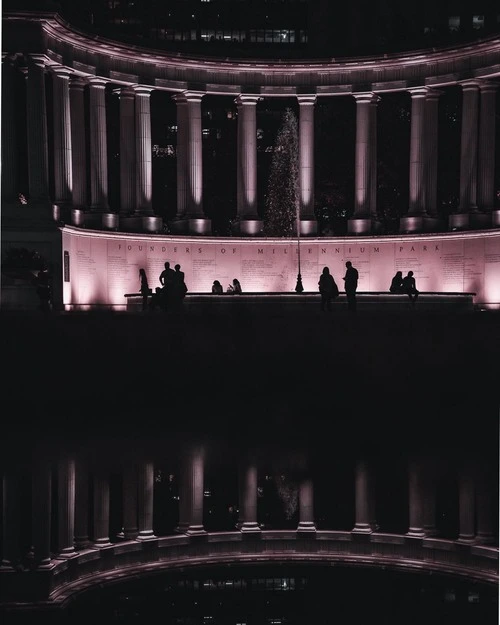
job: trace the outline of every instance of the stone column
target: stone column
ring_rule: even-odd
[[[84,94],[85,84],[84,80],[75,76],[70,77],[69,91],[70,103],[71,137],[72,179],[72,201],[73,207],[81,209],[87,206],[87,177],[85,125],[86,127],[85,117]]]
[[[491,212],[494,206],[495,192],[494,186],[495,172],[495,126],[496,98],[497,84],[488,82],[480,82],[480,92],[479,144],[478,159],[478,184],[477,193],[478,205],[481,210],[487,212]]]
[[[237,122],[237,216],[240,222],[240,234],[257,234],[261,231],[262,223],[257,211],[257,145],[256,106],[261,97],[250,95],[241,95],[236,98],[238,116]]]
[[[354,234],[362,234],[371,232],[371,216],[372,186],[373,168],[372,164],[373,150],[372,144],[374,136],[374,130],[372,126],[374,119],[372,104],[376,101],[377,97],[374,93],[366,93],[354,94],[356,105],[355,173],[354,213],[352,219],[348,220],[348,232]]]
[[[238,526],[242,532],[246,533],[251,532],[261,532],[257,519],[257,505],[258,471],[255,462],[252,458],[245,457],[240,464],[238,475],[239,479],[239,517]]]
[[[40,568],[45,568],[51,566],[51,518],[52,496],[52,472],[50,463],[48,459],[44,457],[38,457],[33,464],[32,487],[32,527],[34,554],[35,563]]]
[[[202,173],[202,132],[201,103],[203,94],[197,93],[184,93],[187,101],[187,126],[186,130],[187,138],[187,161],[186,165],[187,177],[187,198],[188,214],[190,218],[203,218]]]
[[[49,196],[48,153],[47,123],[45,79],[45,61],[43,56],[32,55],[28,61],[27,82],[27,128],[28,150],[28,169],[30,202],[48,202]]]
[[[297,529],[298,532],[315,532],[316,528],[314,518],[314,489],[312,479],[307,475],[302,475],[299,484],[299,491],[298,495],[299,501],[299,521]]]
[[[423,468],[423,483],[422,487],[423,493],[422,497],[423,503],[423,524],[425,536],[437,536],[436,517],[436,483],[437,477],[436,473],[437,469],[434,459],[427,459]]]
[[[299,167],[300,211],[300,234],[308,235],[317,233],[317,223],[314,211],[314,108],[316,100],[316,95],[303,95],[297,97],[299,105]]]
[[[65,455],[59,459],[58,468],[58,558],[65,558],[76,555],[74,543],[75,523],[75,462],[73,458]]]
[[[75,547],[80,550],[90,547],[88,522],[89,518],[89,491],[88,468],[86,460],[81,455],[77,457],[75,469]]]
[[[136,203],[135,212],[142,215],[153,215],[152,202],[152,158],[151,135],[151,121],[150,100],[152,88],[138,86],[134,86],[133,89],[135,93],[135,126],[136,170]],[[200,153],[199,157],[201,162],[201,109],[200,112]],[[201,197],[201,181],[200,183],[200,199]]]
[[[2,556],[1,567],[9,568],[13,568],[16,564],[20,557],[19,544],[20,510],[20,483],[19,476],[16,469],[8,466],[6,466],[3,473],[2,504]]]
[[[71,71],[62,66],[52,66],[53,102],[53,125],[54,147],[54,200],[56,204],[68,205],[72,198],[72,148],[69,83]]]
[[[471,467],[469,463],[464,463],[459,470],[459,531],[458,542],[469,544],[475,541],[475,491],[474,478]]]
[[[153,502],[154,480],[154,469],[153,462],[144,460],[140,460],[138,466],[138,527],[139,531],[137,540],[147,540],[156,538],[153,532]]]
[[[426,191],[426,180],[425,135],[425,112],[426,106],[427,88],[423,87],[409,90],[411,97],[411,125],[410,148],[409,183],[409,203],[408,216],[421,216],[425,214]]]
[[[437,218],[438,214],[437,201],[437,180],[438,158],[438,123],[439,97],[443,92],[431,88],[427,93],[425,101],[425,123],[424,127],[425,139],[424,137],[426,157],[425,161],[426,179],[425,187],[426,191],[425,206],[425,211],[430,218]]]
[[[421,459],[414,457],[410,458],[408,470],[409,484],[409,529],[406,536],[421,538],[425,536],[423,524],[423,476]]]
[[[120,213],[123,215],[131,214],[135,209],[136,197],[136,164],[135,141],[135,98],[134,91],[129,88],[122,88],[119,92],[120,126]]]
[[[15,70],[9,58],[2,59],[2,95],[1,128],[2,135],[1,144],[2,161],[1,176],[2,185],[1,186],[2,198],[9,201],[17,200],[17,195],[22,190],[18,188],[18,156],[16,120],[16,107],[19,106],[14,96],[16,92],[15,87]]]
[[[370,131],[371,131],[370,146],[370,210],[372,221],[378,221],[377,206],[378,171],[377,168],[377,136],[378,132],[377,123],[377,105],[380,100],[380,96],[375,96],[370,103]]]
[[[99,469],[94,473],[93,494],[94,509],[93,530],[93,540],[94,546],[99,548],[110,546],[109,531],[109,517],[110,505],[109,478],[108,474]]]
[[[479,86],[479,81],[472,80],[462,83],[462,116],[461,139],[460,174],[460,199],[458,213],[466,213],[477,210],[477,170],[478,136]]]
[[[96,77],[89,80],[90,102],[90,168],[91,190],[91,208],[96,211],[105,212],[109,209],[108,200],[108,176],[107,153],[106,110],[105,94],[106,82],[104,79]]]
[[[182,220],[186,218],[188,207],[187,196],[188,198],[187,187],[187,129],[188,121],[187,100],[182,93],[173,97],[176,103],[177,133],[177,144],[176,148],[177,168],[177,205],[176,220]]]
[[[204,534],[203,519],[204,459],[203,448],[196,446],[186,450],[184,455],[183,466],[181,467],[180,486],[179,524],[176,531],[191,535]]]
[[[123,501],[123,532],[122,537],[129,541],[137,538],[139,532],[138,527],[138,482],[137,467],[133,462],[128,462],[123,471],[122,495]]]
[[[367,534],[372,532],[372,523],[369,490],[369,470],[366,460],[362,459],[357,460],[355,474],[355,525],[352,532],[359,533],[365,533]]]

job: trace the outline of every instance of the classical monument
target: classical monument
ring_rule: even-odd
[[[498,424],[478,406],[496,365],[482,361],[480,346],[468,344],[458,328],[441,354],[439,340],[445,332],[424,336],[427,364],[408,364],[417,347],[403,333],[402,350],[386,357],[383,345],[356,340],[356,326],[341,326],[318,342],[320,352],[295,352],[290,341],[279,364],[271,334],[261,356],[249,321],[241,342],[222,351],[233,394],[226,398],[226,378],[213,376],[215,353],[204,333],[188,335],[181,323],[171,331],[154,316],[137,316],[163,335],[127,333],[126,340],[115,341],[114,326],[92,326],[96,334],[65,335],[52,354],[48,338],[61,317],[72,323],[83,310],[126,310],[125,294],[139,290],[139,269],[145,269],[153,289],[165,262],[181,265],[190,294],[208,293],[214,278],[225,284],[238,277],[246,293],[293,293],[299,264],[305,292],[316,293],[318,276],[326,264],[340,285],[347,259],[359,269],[361,292],[387,291],[394,271],[413,270],[420,291],[474,293],[474,304],[485,309],[500,309],[500,236],[499,119],[500,36],[449,47],[360,58],[295,60],[201,56],[126,43],[92,34],[65,21],[56,11],[5,11],[2,16],[2,310],[17,311],[38,306],[29,277],[41,263],[50,269],[56,315],[24,327],[26,358],[10,338],[9,392],[16,394],[21,410],[8,413],[15,433],[3,453],[0,595],[1,614],[14,618],[26,613],[54,619],[86,591],[186,567],[256,563],[344,565],[429,573],[495,588],[498,583]],[[266,237],[258,180],[267,175],[258,164],[259,106],[268,99],[278,108],[293,101],[298,113],[299,216],[293,237]],[[353,204],[345,207],[345,233],[321,228],[315,192],[317,155],[316,114],[318,103],[333,100],[353,104]],[[406,209],[390,230],[379,207],[377,157],[379,106],[395,94],[404,94],[410,101]],[[224,174],[234,191],[234,205],[225,208],[225,230],[218,227],[217,205],[206,211],[205,100],[227,107],[235,128],[233,165]],[[440,101],[450,89],[459,93],[457,203],[446,213],[438,200],[438,154],[448,147],[439,143]],[[165,206],[154,205],[155,156],[160,150],[174,162],[174,178],[166,183]],[[401,381],[407,372],[409,395],[392,399],[384,359]],[[176,140],[165,147],[152,144],[153,118],[162,120]],[[183,387],[183,400],[168,404],[176,389],[169,376],[176,367],[192,385]],[[317,377],[342,399],[319,410]],[[308,374],[304,377],[280,379],[281,368],[291,361]],[[263,390],[267,379],[283,385],[274,404]],[[206,410],[214,392],[221,395],[216,418]],[[348,427],[342,429],[345,396],[351,402]],[[484,338],[485,352],[495,344],[495,333]],[[455,403],[448,414],[442,407],[450,396]],[[225,436],[209,436],[216,424]],[[128,315],[117,315],[112,321],[127,323]],[[385,427],[387,413],[398,416]]]

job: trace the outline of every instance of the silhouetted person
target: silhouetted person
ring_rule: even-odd
[[[357,269],[353,267],[351,261],[347,261],[345,264],[346,268],[346,272],[344,277],[343,277],[348,306],[348,311],[352,312],[356,312],[356,292],[358,283],[358,279],[359,275]]]
[[[390,289],[389,289],[391,293],[404,293],[403,284],[403,278],[402,271],[397,271],[393,278],[391,282]]]
[[[140,292],[142,296],[142,311],[147,310],[148,306],[148,299],[152,292],[149,286],[147,276],[145,271],[142,267],[140,270],[139,268],[140,286]]]
[[[323,270],[318,283],[321,296],[321,310],[323,311],[327,310],[332,311],[332,300],[339,295],[339,290],[333,277],[330,273],[329,268],[325,266]]]
[[[149,304],[150,310],[155,310],[158,308],[162,308],[163,306],[162,288],[160,287],[156,287],[154,292],[151,297]]]
[[[221,281],[215,280],[214,281],[212,285],[212,294],[223,294],[223,288],[220,282]]]
[[[416,281],[414,277],[413,271],[409,270],[407,274],[403,279],[402,285],[403,289],[403,292],[407,294],[410,300],[411,306],[415,305],[415,303],[418,297],[419,292],[416,287]]]
[[[170,268],[170,264],[167,260],[164,264],[164,269],[159,276],[159,280],[162,287],[162,307],[165,311],[167,309],[169,304],[172,297],[172,288],[175,278],[175,271]]]
[[[36,279],[36,292],[38,296],[39,300],[39,305],[40,309],[44,312],[49,312],[51,309],[51,303],[52,297],[50,281],[50,276],[47,268],[43,267],[38,273]]]
[[[242,289],[239,280],[235,278],[234,280],[233,278],[233,292],[236,294],[240,294],[242,293]]]
[[[173,308],[176,310],[180,310],[183,301],[188,290],[184,278],[185,274],[181,270],[181,266],[178,264],[176,264],[171,288],[170,300]]]

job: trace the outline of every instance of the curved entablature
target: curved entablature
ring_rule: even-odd
[[[402,54],[337,60],[331,59],[298,62],[282,60],[204,58],[128,45],[118,41],[93,36],[77,30],[57,15],[22,12],[5,12],[2,19],[10,28],[4,28],[4,54],[14,44],[17,52],[19,47],[18,29],[23,29],[23,43],[26,53],[45,55],[48,64],[59,64],[72,69],[76,75],[102,77],[119,84],[141,84],[171,91],[193,90],[216,94],[236,95],[247,93],[269,96],[290,96],[302,94],[331,95],[372,91],[381,92],[399,91],[421,86],[438,87],[473,79],[494,79],[500,77],[500,38],[496,37],[452,48],[424,50]]]
[[[63,606],[82,592],[97,587],[181,568],[227,564],[304,563],[312,566],[326,563],[365,567],[379,567],[402,571],[417,571],[457,576],[488,583],[498,583],[498,549],[486,546],[458,545],[452,541],[428,538],[418,539],[400,535],[376,533],[361,538],[350,532],[318,531],[311,537],[290,531],[262,531],[258,541],[250,539],[240,532],[209,533],[195,538],[184,536],[170,536],[147,541],[128,541],[108,547],[84,551],[69,560],[54,561],[50,573],[52,590],[48,599],[51,604]]]

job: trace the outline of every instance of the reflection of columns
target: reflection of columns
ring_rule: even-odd
[[[18,189],[18,155],[16,121],[16,109],[19,105],[14,96],[16,92],[15,83],[15,71],[8,58],[5,58],[2,62],[2,95],[1,128],[2,137],[1,142],[2,163],[1,172],[1,192],[4,199],[10,200],[15,199],[20,189]]]
[[[123,537],[127,540],[135,539],[138,535],[138,523],[137,519],[138,503],[138,489],[137,468],[135,464],[128,462],[123,471],[122,495],[123,501]]]
[[[411,125],[410,148],[409,181],[409,203],[408,216],[414,216],[425,215],[426,189],[426,170],[425,147],[425,117],[427,88],[423,87],[408,90],[411,96]]]
[[[308,476],[301,476],[299,484],[299,491],[298,495],[299,499],[299,521],[297,531],[304,532],[315,532],[316,528],[314,520],[314,488],[312,479]]]
[[[466,213],[477,208],[477,158],[478,136],[478,105],[479,83],[476,79],[462,83],[462,115],[461,138],[460,177],[460,199],[458,213]]]
[[[138,464],[138,526],[139,532],[137,540],[146,540],[155,538],[153,531],[153,500],[154,478],[154,470],[153,463],[149,461],[140,460]]]
[[[33,468],[32,485],[32,504],[33,542],[35,562],[40,567],[50,566],[51,560],[51,518],[52,496],[52,482],[51,467],[49,461],[45,458],[40,458],[34,464]]]
[[[85,122],[84,93],[85,82],[80,78],[72,76],[70,80],[69,90],[70,96],[71,143],[72,173],[72,203],[74,208],[84,208],[87,204],[87,180],[86,157]]]
[[[19,538],[20,516],[20,481],[16,470],[9,467],[4,468],[2,494],[3,495],[2,506],[2,556],[1,567],[14,567],[19,557]]]
[[[61,66],[52,66],[53,100],[53,125],[54,147],[54,199],[56,203],[69,203],[72,197],[72,152],[69,83],[71,71]]]
[[[257,168],[256,105],[260,98],[256,96],[239,95],[236,101],[238,113],[237,144],[237,214],[240,219],[258,219],[257,206]]]
[[[409,489],[408,495],[409,497],[409,529],[406,535],[414,537],[424,537],[423,520],[423,479],[421,462],[415,458],[410,458],[408,469]]]
[[[470,464],[464,463],[459,470],[459,531],[458,542],[469,543],[474,542],[475,534],[475,496],[474,479]]]
[[[439,98],[442,92],[430,89],[427,93],[425,101],[425,113],[424,136],[426,158],[425,163],[426,174],[425,179],[425,188],[426,192],[425,203],[425,210],[429,216],[436,217],[438,213],[437,206],[437,175],[438,153],[438,120]]]
[[[238,526],[242,532],[259,532],[260,528],[257,519],[257,496],[258,472],[253,460],[245,457],[239,469],[239,517]]]
[[[179,525],[177,531],[185,533],[189,535],[205,533],[203,525],[204,469],[203,449],[195,446],[185,451],[183,466],[181,467],[180,488]]]
[[[434,459],[427,459],[423,469],[423,483],[422,487],[423,493],[423,524],[425,536],[437,536],[436,519],[436,463]]]
[[[120,139],[120,213],[124,215],[132,213],[135,207],[136,162],[135,145],[135,116],[134,93],[132,89],[122,88],[119,93]]]
[[[355,525],[352,531],[358,533],[372,533],[372,520],[369,491],[369,472],[367,463],[364,459],[359,459],[356,464],[355,481]]]
[[[177,163],[177,207],[176,218],[181,219],[185,217],[187,212],[187,131],[188,120],[187,100],[183,94],[172,97],[176,103],[177,137],[176,153]]]
[[[377,178],[378,174],[377,169],[377,134],[378,130],[377,125],[377,105],[380,99],[378,96],[375,96],[370,103],[370,130],[371,134],[370,141],[370,212],[373,220],[378,220],[377,209]]]
[[[297,96],[299,107],[299,163],[300,213],[301,219],[315,219],[314,210],[314,107],[316,100],[316,96],[307,96]]]
[[[151,121],[150,100],[152,88],[137,86],[133,88],[135,93],[135,130],[136,176],[136,203],[135,212],[144,215],[152,215],[152,159],[151,136]],[[200,127],[200,147],[201,145],[201,125]],[[201,111],[200,113],[200,125],[201,123]]]
[[[478,474],[477,488],[476,493],[477,517],[477,525],[476,542],[479,544],[494,544],[493,522],[492,520],[493,506],[492,494],[495,490],[491,488],[491,479],[484,466],[482,467]]]
[[[494,182],[495,160],[495,127],[496,95],[497,85],[493,83],[480,82],[480,113],[479,136],[477,202],[480,209],[488,212],[492,210],[494,205]]]
[[[372,166],[371,162],[372,158],[372,151],[371,144],[374,132],[372,126],[374,119],[372,104],[376,101],[377,96],[372,93],[354,94],[356,102],[356,132],[355,155],[355,185],[354,218],[366,218],[370,217],[371,211],[370,203],[372,198],[371,192]]]
[[[108,177],[107,154],[106,111],[105,93],[106,81],[100,78],[92,78],[89,80],[90,102],[90,167],[91,189],[91,208],[94,209],[104,211],[108,209]]]
[[[78,549],[85,549],[90,545],[88,527],[88,513],[89,493],[88,468],[87,463],[82,456],[78,456],[76,461],[75,490],[75,547]]]
[[[93,490],[94,513],[93,536],[94,546],[99,547],[109,546],[111,544],[109,538],[109,516],[110,504],[109,477],[103,470],[99,469],[94,473]]]
[[[45,66],[43,57],[32,56],[29,62],[27,76],[27,127],[28,151],[29,196],[31,201],[42,200],[48,200],[49,193],[48,172],[48,148],[45,87]]]
[[[74,540],[75,516],[75,462],[73,458],[64,456],[59,459],[58,470],[58,557],[67,557],[75,555]]]

